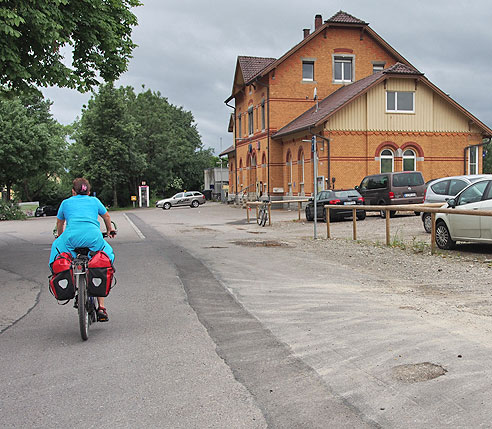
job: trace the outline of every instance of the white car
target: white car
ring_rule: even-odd
[[[438,213],[436,216],[436,243],[439,248],[444,249],[451,249],[455,247],[457,241],[492,243],[492,217],[486,216],[473,216],[458,214]],[[469,185],[465,188],[453,198],[449,199],[443,208],[454,208],[462,210],[492,210],[492,179],[483,179]]]
[[[181,192],[174,195],[173,197],[157,201],[156,203],[156,207],[166,210],[170,209],[171,207],[184,206],[189,206],[195,208],[200,206],[198,205],[204,204],[206,200],[204,195],[197,191],[191,191],[189,192]]]
[[[451,198],[455,197],[463,189],[470,184],[482,179],[492,179],[492,175],[488,174],[481,174],[477,175],[466,175],[446,177],[433,180],[428,182],[424,196],[424,203],[444,203]],[[427,233],[431,233],[431,213],[423,212],[421,216],[424,228]]]

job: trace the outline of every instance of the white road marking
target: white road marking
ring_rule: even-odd
[[[141,231],[138,228],[129,218],[124,212],[123,215],[132,227],[138,236],[143,240],[145,239],[145,237]]]

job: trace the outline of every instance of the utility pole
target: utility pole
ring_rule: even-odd
[[[312,155],[313,163],[313,171],[314,181],[313,179],[314,188],[313,186],[314,192],[313,202],[314,214],[314,239],[317,240],[317,199],[316,201],[317,195],[317,150],[316,152],[317,146],[316,135],[313,135],[311,140],[313,157]]]

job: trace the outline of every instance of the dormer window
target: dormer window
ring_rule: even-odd
[[[377,72],[382,71],[384,70],[385,62],[373,61],[372,66],[373,64],[373,74]]]
[[[347,56],[333,56],[333,81],[336,83],[346,83],[354,81],[354,56]]]
[[[404,91],[386,91],[386,112],[391,113],[414,113],[414,92]]]

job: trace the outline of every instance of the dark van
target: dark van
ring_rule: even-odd
[[[418,204],[423,203],[425,187],[425,182],[422,173],[417,171],[410,171],[408,172],[403,172],[383,173],[374,175],[366,176],[356,188],[364,198],[366,205],[389,205]],[[391,211],[389,215],[394,216],[395,211]],[[381,211],[381,216],[385,217],[385,212]]]

